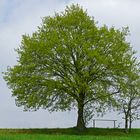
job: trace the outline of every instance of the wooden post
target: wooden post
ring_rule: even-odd
[[[93,120],[93,128],[95,128],[95,120]]]
[[[116,127],[115,124],[115,119],[114,122],[114,129]]]

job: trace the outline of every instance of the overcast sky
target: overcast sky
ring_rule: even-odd
[[[7,66],[12,66],[16,63],[17,55],[14,49],[19,47],[21,40],[21,36],[26,33],[26,34],[30,34],[37,29],[37,28],[41,23],[41,18],[45,16],[52,15],[56,12],[64,11],[66,5],[69,5],[73,3],[77,4],[77,3],[81,5],[84,9],[87,9],[89,15],[94,17],[96,21],[98,21],[100,25],[106,24],[108,26],[115,26],[116,28],[120,28],[126,26],[128,26],[130,30],[131,36],[129,36],[129,40],[134,49],[137,50],[137,56],[140,60],[139,54],[140,55],[140,10],[140,0],[0,0],[0,128],[29,128],[34,127],[32,128],[45,127],[68,127],[76,125],[76,120],[77,114],[75,111],[69,112],[48,113],[47,110],[40,110],[36,112],[23,112],[23,108],[16,107],[15,102],[13,97],[11,97],[11,93],[2,77],[2,72],[6,70]],[[119,116],[115,114],[110,114],[104,117],[107,119],[116,119],[120,120]],[[136,127],[140,127],[140,122],[138,121],[133,125]]]

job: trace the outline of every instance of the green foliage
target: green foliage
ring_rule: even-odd
[[[112,98],[112,94],[117,92],[119,82],[130,73],[132,66],[135,61],[133,54],[135,53],[130,46],[126,39],[127,34],[129,33],[128,28],[124,28],[121,30],[116,29],[113,27],[109,28],[106,26],[98,27],[94,19],[87,14],[79,5],[71,5],[70,7],[66,7],[65,11],[59,14],[57,13],[52,17],[43,17],[42,24],[31,36],[23,34],[21,46],[17,51],[19,56],[17,65],[7,70],[4,77],[8,85],[12,90],[12,94],[16,99],[16,104],[19,106],[24,106],[24,110],[36,110],[40,108],[48,109],[51,111],[63,110],[61,111],[69,110],[76,108],[80,109],[80,117],[83,117],[83,111],[85,104],[87,107],[97,103],[103,103],[110,102]]]
[[[126,133],[128,130],[128,125],[129,123],[129,128],[131,131],[131,125],[133,121],[140,119],[140,82],[139,69],[140,71],[139,65],[140,67],[139,63],[135,63],[135,66],[133,68],[133,72],[129,73],[127,77],[125,77],[124,81],[120,86],[120,95],[119,93],[116,97],[117,106],[116,107],[119,112],[120,113],[124,114],[125,125]]]

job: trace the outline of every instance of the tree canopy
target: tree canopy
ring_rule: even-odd
[[[8,68],[7,72],[5,72],[5,79],[12,90],[12,94],[15,98],[17,106],[24,106],[24,110],[35,110],[42,108],[52,111],[78,109],[77,128],[81,130],[85,128],[85,123],[83,117],[84,109],[89,112],[96,110],[102,106],[102,103],[106,103],[111,101],[113,95],[119,92],[118,86],[131,71],[132,67],[136,60],[134,56],[134,52],[126,40],[126,37],[128,33],[128,28],[122,28],[122,30],[116,29],[113,27],[110,28],[105,25],[101,27],[99,27],[93,17],[91,17],[78,5],[72,5],[65,8],[65,11],[61,13],[57,13],[53,16],[43,17],[42,24],[32,35],[23,35],[21,45],[17,51],[19,57],[15,66]]]

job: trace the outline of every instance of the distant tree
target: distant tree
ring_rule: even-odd
[[[113,94],[117,93],[118,81],[129,73],[132,64],[134,60],[132,49],[126,39],[128,33],[128,29],[124,27],[121,31],[113,27],[109,28],[107,26],[99,27],[92,17],[88,16],[87,12],[77,5],[71,5],[70,7],[66,7],[65,11],[59,14],[57,13],[52,17],[47,17],[43,18],[41,27],[38,27],[38,30],[31,35],[23,35],[21,45],[17,51],[19,56],[17,64],[13,67],[9,67],[4,77],[12,91],[13,95],[16,99],[16,106],[24,106],[24,110],[38,110],[40,107],[52,111],[64,110],[78,109],[77,128],[82,131],[85,127],[83,116],[85,108],[90,112],[95,109],[93,104],[110,101]]]
[[[126,78],[125,77],[125,81],[122,85],[121,83],[121,91],[120,89],[121,93],[119,95],[118,93],[118,98],[117,100],[118,102],[118,106],[117,107],[119,112],[124,114],[125,126],[125,132],[128,132],[128,127],[131,132],[131,126],[133,121],[136,120],[140,119],[140,82],[139,75],[137,75],[133,76],[135,75],[131,76],[133,75],[130,76]]]

